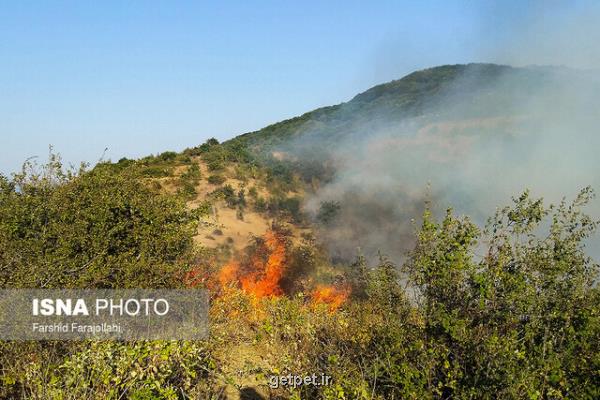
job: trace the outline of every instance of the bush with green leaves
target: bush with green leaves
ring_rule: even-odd
[[[338,201],[325,201],[320,203],[320,207],[318,213],[316,217],[319,222],[323,224],[327,224],[331,222],[336,218],[339,213],[341,206]]]
[[[351,329],[325,325],[314,340],[313,369],[331,373],[337,385],[328,389],[326,398],[359,398],[490,399],[503,398],[552,399],[569,398],[594,399],[600,397],[600,296],[597,284],[599,266],[584,254],[585,241],[595,232],[597,224],[581,211],[592,197],[591,189],[584,189],[572,203],[545,207],[541,199],[532,199],[527,191],[511,205],[497,212],[482,232],[467,218],[457,218],[450,210],[439,224],[426,210],[415,248],[402,268],[403,279],[384,258],[376,268],[368,268],[361,259],[354,267],[354,285],[358,299],[347,308],[354,322]],[[312,388],[305,388],[306,396],[323,396]],[[405,282],[409,290],[403,288],[400,282]]]
[[[0,394],[11,398],[11,394],[8,390],[18,388],[17,382],[23,378],[24,395],[28,398],[41,399],[52,399],[93,400],[98,398],[115,399],[180,399],[182,393],[198,398],[216,398],[222,384],[212,372],[216,366],[206,342],[178,341],[148,341],[128,342],[106,341],[90,341],[63,346],[69,351],[60,358],[56,357],[59,349],[55,343],[47,342],[54,351],[48,352],[37,347],[35,354],[46,357],[46,363],[36,362],[22,363],[21,369],[6,369],[3,376],[6,392]],[[49,353],[53,353],[56,364],[49,364]],[[13,374],[20,371],[21,375]]]
[[[192,163],[185,172],[181,175],[179,179],[179,183],[181,187],[180,192],[189,200],[195,199],[197,195],[196,187],[199,185],[201,177],[201,172],[199,167],[197,163]]]
[[[186,268],[193,259],[192,236],[198,220],[186,210],[183,199],[156,192],[139,179],[135,169],[128,169],[116,174],[109,169],[99,167],[89,171],[65,172],[57,158],[53,157],[49,163],[40,169],[28,164],[22,172],[9,179],[4,177],[0,178],[0,287],[14,287],[61,288],[74,287],[107,288],[167,287],[180,285],[176,275]]]
[[[220,175],[209,175],[207,179],[208,183],[212,184],[213,185],[220,185],[226,181],[226,179],[224,176]]]

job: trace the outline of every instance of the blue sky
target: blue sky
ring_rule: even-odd
[[[264,1],[215,2],[51,1],[0,1],[0,172],[16,171],[27,157],[38,156],[43,160],[50,144],[69,162],[96,161],[108,147],[105,158],[138,157],[167,150],[180,150],[200,143],[213,136],[222,140],[322,106],[342,102],[378,83],[396,79],[416,69],[442,64],[484,61],[516,63],[565,63],[578,67],[594,67],[599,58],[586,50],[598,39],[579,22],[582,15],[589,16],[589,26],[596,26],[597,8],[592,2],[454,1],[306,1],[298,2]],[[555,27],[575,22],[579,32],[578,48],[562,60],[556,47],[566,40]]]

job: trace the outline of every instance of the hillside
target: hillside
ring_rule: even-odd
[[[202,288],[210,293],[209,336],[202,340],[26,342],[0,340],[0,398],[79,399],[301,399],[598,398],[600,357],[599,265],[590,257],[600,246],[594,236],[600,214],[590,185],[599,186],[598,84],[593,76],[558,68],[514,68],[486,63],[430,68],[372,88],[339,105],[323,108],[220,143],[215,138],[178,153],[171,151],[138,159],[99,163],[93,169],[65,170],[59,156],[51,154],[47,165],[28,161],[20,174],[0,178],[0,288]],[[273,385],[273,378],[285,383],[290,375],[309,377],[315,374],[331,377],[331,385]]]
[[[600,87],[593,74],[555,67],[535,67],[519,68],[490,64],[469,64],[441,66],[414,72],[400,79],[370,88],[345,103],[318,109],[237,137],[220,144],[214,139],[178,154],[168,152],[137,161],[146,176],[157,178],[169,191],[186,193],[189,207],[209,206],[210,210],[195,239],[198,245],[226,252],[240,251],[255,237],[263,234],[274,222],[287,224],[296,243],[304,237],[314,237],[325,246],[332,260],[351,261],[359,247],[370,260],[382,251],[398,262],[413,242],[410,221],[421,212],[427,196],[437,201],[440,208],[452,206],[479,219],[490,213],[498,200],[528,187],[535,188],[536,182],[523,180],[522,170],[551,169],[556,166],[552,150],[539,160],[532,159],[527,150],[535,143],[544,143],[562,151],[570,149],[560,142],[577,130],[583,135],[593,134],[595,119],[586,114],[600,106],[599,98],[590,94]],[[567,189],[572,192],[594,182],[598,178],[586,177]],[[486,184],[499,168],[504,168],[504,175],[493,188]],[[579,157],[591,148],[572,149],[568,159]],[[537,186],[553,186],[545,178],[539,177]],[[134,161],[124,159],[117,166]]]
[[[427,198],[434,201],[438,212],[451,206],[483,223],[500,201],[509,201],[511,195],[527,188],[554,201],[585,186],[600,184],[599,178],[587,169],[572,178],[562,165],[597,159],[591,147],[582,143],[597,143],[598,110],[600,106],[600,81],[594,71],[581,71],[558,67],[514,67],[492,64],[442,65],[414,72],[400,79],[372,87],[344,103],[314,110],[301,115],[234,138],[222,145],[236,151],[241,149],[257,163],[279,173],[297,176],[303,183],[306,194],[302,208],[312,222],[317,222],[317,235],[334,258],[351,259],[359,247],[369,257],[376,257],[380,250],[399,261],[412,245],[410,220],[421,212]],[[328,204],[337,206],[336,217],[326,224],[318,223],[318,216]]]
[[[247,133],[234,138],[230,142],[241,143],[260,153],[306,135],[318,136],[328,146],[341,136],[352,134],[365,123],[376,125],[380,123],[393,124],[406,119],[472,118],[505,115],[514,110],[514,105],[537,90],[545,87],[549,90],[559,84],[566,74],[575,85],[590,84],[589,80],[581,72],[555,67],[533,67],[521,68],[492,64],[468,64],[439,66],[414,72],[400,79],[375,86],[357,95],[347,102],[314,110],[297,117],[273,124],[257,131]],[[448,104],[448,98],[452,98],[452,104]]]

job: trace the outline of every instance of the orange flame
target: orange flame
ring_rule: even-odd
[[[272,231],[268,231],[265,235],[265,245],[269,253],[267,260],[263,264],[263,261],[254,256],[253,263],[255,268],[250,274],[241,278],[242,289],[248,293],[252,293],[257,298],[279,296],[283,293],[279,283],[283,275],[286,252],[285,246],[282,242]]]
[[[312,293],[312,300],[314,305],[321,304],[327,304],[332,312],[338,309],[341,305],[345,303],[348,298],[349,294],[349,289],[340,289],[334,286],[318,285]]]
[[[236,260],[232,260],[227,264],[220,269],[218,276],[218,280],[222,288],[229,286],[233,282],[237,282],[240,267],[238,262]]]
[[[259,311],[258,303],[259,299],[283,296],[284,291],[280,284],[285,272],[287,257],[287,249],[284,239],[274,231],[270,230],[265,233],[263,242],[247,260],[233,259],[222,267],[213,282],[220,287],[221,295],[228,293],[234,288],[239,288],[251,298],[255,311]],[[318,285],[312,292],[310,306],[315,307],[320,304],[326,305],[330,312],[334,312],[346,302],[350,294],[350,288],[338,286]]]
[[[286,257],[286,247],[284,242],[277,234],[272,231],[268,231],[264,237],[264,246],[267,253],[266,262],[257,251],[252,257],[249,268],[250,270],[244,273],[240,264],[237,260],[232,260],[221,269],[218,276],[219,283],[223,289],[234,283],[239,283],[243,291],[254,296],[257,299],[282,295],[283,291],[279,284],[284,272]]]

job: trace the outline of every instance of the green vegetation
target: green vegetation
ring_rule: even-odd
[[[201,172],[199,167],[197,163],[192,163],[185,173],[182,174],[179,179],[179,183],[181,187],[181,191],[187,199],[192,199],[196,198],[197,193],[196,188],[199,185],[201,177]]]
[[[290,197],[282,196],[277,196],[272,198],[269,204],[268,208],[272,215],[276,215],[283,214],[289,218],[292,222],[297,223],[301,223],[303,220],[303,216],[300,209],[301,201],[299,197],[294,196]]]
[[[320,108],[291,119],[285,120],[256,131],[245,134],[233,139],[225,144],[237,147],[245,145],[256,155],[265,157],[269,151],[279,145],[285,145],[291,139],[295,139],[306,134],[318,135],[317,145],[326,149],[330,146],[334,146],[339,136],[352,133],[361,122],[382,120],[397,121],[409,117],[416,117],[422,115],[438,102],[442,101],[444,95],[454,82],[464,74],[476,77],[469,82],[472,89],[483,90],[498,77],[511,73],[520,78],[519,82],[538,81],[540,74],[499,65],[489,64],[470,64],[468,65],[448,65],[417,71],[400,79],[376,86],[356,96],[350,101],[338,105]],[[517,85],[509,90],[522,90]],[[302,146],[301,140],[296,146]],[[304,159],[302,164],[307,165]],[[524,74],[526,79],[521,79]]]
[[[162,287],[175,285],[174,273],[191,261],[193,251],[191,237],[197,222],[185,209],[183,201],[176,197],[163,195],[154,191],[142,182],[134,169],[127,169],[118,175],[101,165],[91,171],[65,172],[57,158],[53,157],[49,163],[39,170],[30,165],[12,179],[1,178],[0,185],[0,283],[3,287],[103,287]]]
[[[122,159],[115,163],[104,162],[89,170],[66,171],[54,155],[42,168],[27,163],[22,172],[10,178],[0,176],[0,288],[115,288],[208,286],[211,290],[210,337],[204,341],[68,342],[0,342],[0,399],[226,399],[254,389],[267,399],[600,399],[600,267],[585,254],[585,245],[598,226],[583,210],[594,194],[585,188],[573,202],[549,206],[525,192],[481,227],[449,210],[440,222],[426,208],[421,226],[415,226],[414,247],[400,266],[383,256],[370,264],[361,255],[351,264],[334,263],[324,246],[318,243],[302,210],[303,195],[331,178],[336,170],[326,157],[340,135],[362,133],[355,128],[366,122],[423,116],[446,94],[457,77],[468,71],[477,90],[468,100],[475,105],[467,110],[476,113],[490,81],[514,70],[491,64],[432,68],[368,90],[345,104],[323,108],[222,143],[214,139],[179,153],[170,151],[136,160]],[[238,245],[227,226],[202,221],[207,238],[224,240],[214,248],[193,244],[201,218],[220,210],[241,220],[261,217],[286,241],[281,296],[256,299],[235,285],[218,287],[217,274]],[[331,375],[332,386],[268,389],[268,377],[274,375],[310,375],[314,373]],[[347,290],[339,309],[314,301],[313,288],[320,283]],[[246,266],[272,258],[264,238],[254,238],[239,258],[247,258]],[[340,220],[340,202],[322,202],[317,214],[318,228]],[[508,91],[524,92],[534,82],[530,70],[522,70]],[[296,139],[302,159],[271,153]],[[319,148],[301,148],[307,132]]]
[[[551,89],[560,95],[564,90],[559,83],[565,79],[565,69],[542,67],[515,68],[503,65],[474,63],[465,65],[445,65],[414,72],[400,79],[375,86],[357,95],[349,101],[337,105],[319,108],[296,117],[273,124],[258,130],[241,135],[223,143],[224,147],[240,151],[245,155],[236,159],[245,159],[270,167],[272,175],[283,181],[290,180],[290,172],[299,176],[304,183],[325,182],[333,178],[335,161],[330,157],[338,145],[359,142],[368,134],[379,131],[384,132],[398,130],[398,124],[423,124],[464,119],[480,119],[494,117],[504,117],[513,113],[515,104],[528,104],[532,93],[549,93]],[[569,81],[584,87],[597,84],[577,73],[569,73]],[[276,158],[274,152],[280,153]]]
[[[215,185],[219,185],[225,182],[226,180],[226,178],[224,176],[220,175],[210,175],[207,179],[208,183]]]
[[[593,195],[587,188],[570,204],[546,207],[525,193],[495,215],[484,230],[449,211],[440,223],[426,210],[414,249],[400,269],[384,258],[371,267],[362,258],[343,268],[343,279],[352,289],[352,298],[337,311],[331,312],[326,305],[311,305],[301,282],[312,270],[328,263],[314,240],[289,250],[289,273],[284,284],[289,295],[256,303],[235,288],[226,296],[214,298],[211,310],[211,338],[196,342],[0,342],[0,398],[85,399],[140,399],[221,398],[228,388],[242,388],[244,379],[252,379],[265,394],[268,375],[324,373],[333,376],[333,386],[272,389],[271,395],[280,398],[369,399],[411,398],[428,399],[515,398],[598,398],[600,394],[600,293],[596,285],[600,267],[584,254],[584,243],[598,225],[581,211]],[[30,168],[10,179],[0,178],[0,281],[3,287],[181,287],[183,274],[198,264],[201,254],[194,251],[191,240],[198,215],[210,211],[210,203],[204,203],[194,213],[186,212],[182,198],[153,191],[131,167],[116,174],[111,166],[100,166],[91,171],[65,172],[55,157],[41,169]],[[228,352],[233,345],[254,347],[261,357],[248,355],[242,364]],[[226,185],[220,191],[238,208],[246,197]],[[298,202],[279,204],[293,213]],[[190,167],[185,174],[197,180],[197,171]]]
[[[321,203],[319,211],[317,215],[317,220],[323,224],[327,224],[335,219],[341,207],[340,202],[332,201],[327,201]]]
[[[181,275],[191,266],[195,256],[192,237],[199,215],[207,211],[203,205],[193,212],[186,211],[182,199],[157,193],[144,184],[137,168],[124,168],[117,174],[111,165],[100,165],[93,170],[65,171],[56,155],[43,167],[26,164],[22,172],[11,179],[0,176],[0,284],[2,288],[134,288],[181,287]],[[116,342],[65,343],[43,342],[0,342],[0,363],[3,367],[0,379],[0,398],[81,399],[100,397],[117,398],[126,392],[129,398],[177,398],[181,386],[191,387],[192,378],[197,384],[203,373],[193,366],[205,366],[210,362],[203,344],[163,342],[120,343]],[[140,397],[141,390],[149,387],[154,396]]]
[[[324,318],[318,311],[308,312],[299,300],[282,300],[269,309],[269,315],[258,332],[275,349],[293,343],[293,349],[283,353],[279,362],[285,371],[302,374],[320,371],[332,375],[335,385],[325,388],[305,387],[287,394],[292,398],[365,399],[413,398],[417,399],[524,398],[596,398],[600,395],[599,374],[600,327],[599,290],[594,285],[600,268],[583,253],[583,242],[597,227],[580,209],[591,197],[587,189],[572,203],[547,208],[526,193],[496,215],[483,234],[467,218],[457,218],[450,211],[439,224],[426,212],[415,249],[402,269],[412,290],[404,289],[397,269],[384,258],[372,269],[360,258],[350,271],[355,300],[343,311]],[[484,256],[477,256],[479,246],[485,243]],[[533,234],[548,225],[548,233]]]

